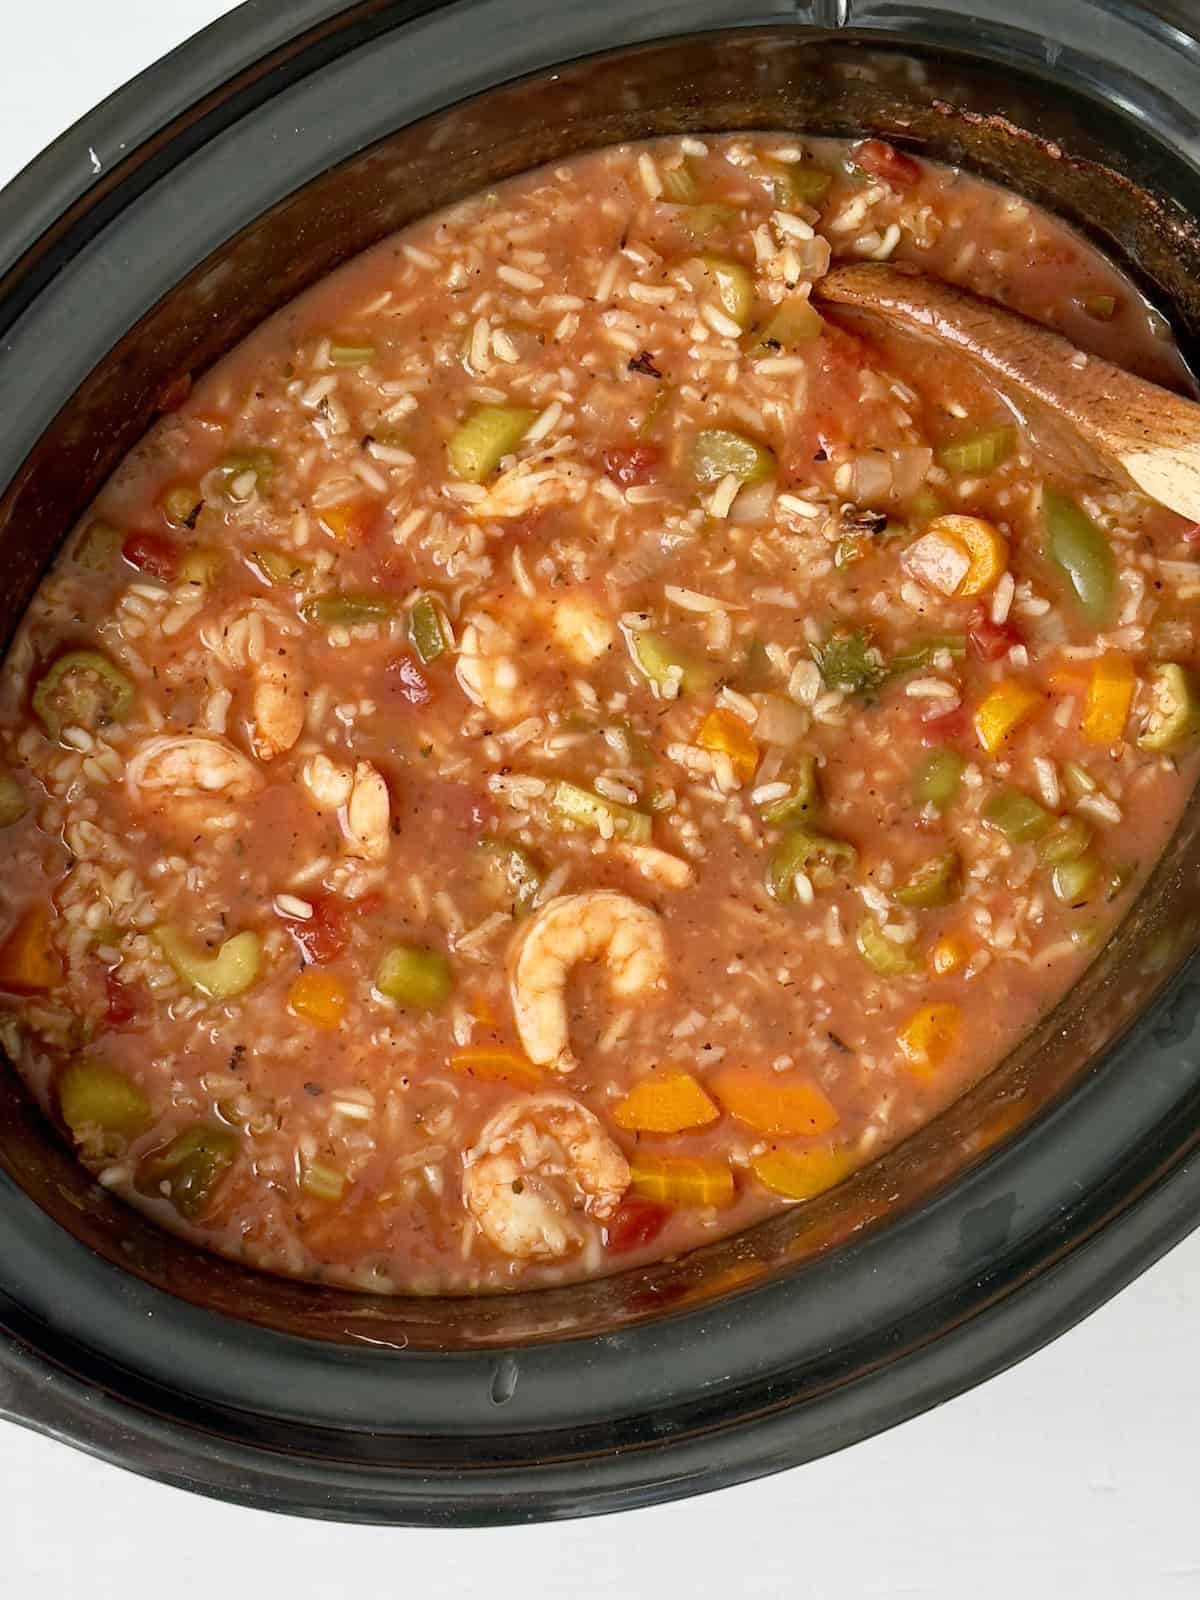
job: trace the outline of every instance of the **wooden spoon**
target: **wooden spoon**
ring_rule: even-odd
[[[865,263],[838,267],[813,285],[813,298],[879,315],[897,328],[955,349],[971,359],[1016,400],[1034,400],[1068,422],[1092,449],[1138,489],[1189,520],[1200,523],[1200,405],[1081,351],[1060,335],[1024,317],[958,287],[890,264]]]

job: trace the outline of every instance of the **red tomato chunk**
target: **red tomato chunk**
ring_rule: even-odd
[[[122,546],[122,555],[129,564],[150,576],[165,582],[173,582],[178,573],[180,560],[179,548],[174,542],[153,533],[136,532],[126,537]]]
[[[349,908],[342,902],[332,897],[324,897],[312,901],[313,910],[311,918],[305,919],[286,916],[282,919],[306,963],[321,964],[339,955],[348,942],[347,913]]]
[[[132,992],[112,971],[106,975],[107,1008],[106,1020],[109,1025],[116,1027],[122,1026],[132,1020],[136,1014],[136,1002]]]
[[[604,450],[602,457],[605,472],[608,477],[623,487],[627,487],[644,484],[654,479],[661,464],[663,452],[660,447],[649,445],[638,445],[625,447],[610,447]]]
[[[921,169],[918,163],[882,140],[866,140],[853,150],[853,160],[861,170],[897,189],[908,189],[914,187],[921,179]]]
[[[605,1246],[611,1253],[623,1253],[646,1246],[657,1237],[671,1214],[670,1208],[630,1195],[622,1201],[605,1229]]]
[[[981,609],[977,609],[968,625],[968,637],[972,647],[980,659],[990,663],[1002,659],[1012,647],[1023,642],[1019,630],[1012,623],[997,624],[991,621]]]

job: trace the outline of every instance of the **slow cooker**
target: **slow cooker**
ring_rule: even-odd
[[[573,1516],[666,1500],[795,1465],[899,1422],[1010,1365],[1095,1308],[1182,1237],[1200,1215],[1200,997],[1196,962],[1200,808],[1194,801],[1146,890],[1082,982],[1002,1066],[923,1131],[831,1194],[694,1255],[580,1286],[488,1299],[372,1298],[259,1275],[161,1234],[98,1187],[41,1118],[11,1071],[0,1071],[0,1414],[165,1482],[276,1510],[361,1521],[455,1525]],[[202,371],[273,310],[354,253],[421,214],[541,162],[608,143],[670,132],[778,128],[836,135],[872,134],[1004,183],[1064,216],[1112,255],[1171,320],[1186,356],[1200,339],[1200,27],[1185,0],[975,0],[968,17],[950,0],[508,0],[262,0],[232,12],[91,112],[0,194],[0,561],[0,621],[9,635],[68,527],[182,377]]]

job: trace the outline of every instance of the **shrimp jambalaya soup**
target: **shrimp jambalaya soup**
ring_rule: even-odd
[[[1200,579],[1195,528],[1061,456],[966,364],[820,308],[820,280],[837,258],[908,260],[1063,329],[1082,347],[1173,382],[1182,371],[1161,323],[1115,269],[1057,222],[1012,195],[870,141],[852,146],[776,134],[688,138],[604,150],[526,175],[390,237],[279,313],[173,404],[106,486],[43,583],[8,655],[0,700],[2,1042],[27,1085],[103,1186],[205,1247],[273,1272],[383,1292],[464,1292],[561,1283],[686,1250],[823,1192],[922,1124],[994,1065],[1077,980],[1159,856],[1192,785]]]

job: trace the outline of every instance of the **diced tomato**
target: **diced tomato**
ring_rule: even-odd
[[[921,169],[918,163],[882,140],[870,139],[856,146],[852,152],[854,163],[863,171],[897,189],[908,189],[914,187],[921,179]]]
[[[970,729],[966,709],[960,704],[948,712],[943,712],[933,717],[922,717],[921,742],[927,746],[934,746],[965,737]]]
[[[605,1228],[605,1246],[612,1253],[622,1253],[647,1246],[658,1235],[672,1213],[669,1208],[636,1196],[627,1196],[621,1202]]]
[[[312,917],[306,919],[284,916],[282,920],[306,963],[319,963],[333,959],[345,948],[349,937],[347,922],[348,904],[333,897],[321,897],[311,902],[313,907]]]
[[[991,663],[1000,660],[1014,646],[1023,642],[1022,637],[1016,626],[1008,622],[997,624],[991,621],[982,608],[976,608],[968,624],[968,637],[972,647],[981,660]]]
[[[106,974],[107,1007],[106,1020],[110,1026],[120,1027],[132,1020],[136,1013],[136,1005],[133,992],[111,971]]]
[[[645,484],[655,477],[662,460],[663,452],[660,447],[651,445],[634,445],[622,447],[609,447],[602,452],[602,459],[605,472],[608,477],[623,487]]]
[[[127,562],[140,571],[166,582],[172,582],[177,575],[180,562],[180,551],[178,545],[162,536],[144,532],[135,532],[126,537],[122,546],[122,555]]]
[[[387,671],[390,683],[407,703],[415,707],[422,707],[431,703],[434,697],[432,686],[416,661],[410,655],[401,655],[388,665]]]
[[[192,379],[190,373],[183,373],[167,383],[158,396],[157,409],[160,413],[169,413],[181,407],[190,395],[192,388]]]

